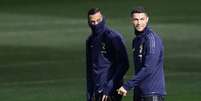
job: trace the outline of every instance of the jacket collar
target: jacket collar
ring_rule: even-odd
[[[135,35],[138,37],[144,36],[145,35],[151,30],[149,26],[146,26],[144,30],[140,32],[135,29]]]

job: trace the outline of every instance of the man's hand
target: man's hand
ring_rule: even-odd
[[[103,95],[102,100],[103,101],[107,101],[108,100],[108,96],[107,95]]]
[[[122,86],[118,89],[117,90],[118,94],[125,96],[127,95],[127,90],[125,90]]]

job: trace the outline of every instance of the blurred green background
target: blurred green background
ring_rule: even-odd
[[[130,23],[129,14],[133,7],[137,5],[144,5],[150,12],[150,24],[154,30],[163,38],[165,46],[165,65],[167,94],[166,101],[200,101],[201,97],[201,41],[200,43],[201,35],[201,11],[200,0],[125,0],[1,0],[0,3],[0,100],[3,101],[85,101],[86,97],[85,90],[85,41],[90,32],[87,23],[87,11],[92,7],[98,7],[102,9],[104,15],[106,16],[108,25],[114,29],[122,33],[126,40],[130,62],[130,68],[126,76],[126,80],[132,77],[133,69],[131,47],[131,43],[134,36],[133,30]],[[132,91],[130,91],[128,96],[124,97],[123,101],[132,101]]]

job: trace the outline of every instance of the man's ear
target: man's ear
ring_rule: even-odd
[[[147,22],[149,22],[149,17],[147,15]]]

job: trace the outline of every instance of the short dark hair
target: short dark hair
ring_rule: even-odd
[[[102,11],[98,8],[91,8],[88,12],[88,16],[91,15],[92,15],[98,12],[100,12]]]
[[[136,7],[131,11],[130,16],[132,17],[134,13],[145,13],[148,17],[148,14],[143,6],[138,6]]]

